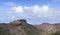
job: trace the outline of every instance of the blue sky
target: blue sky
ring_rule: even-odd
[[[28,23],[33,24],[40,24],[45,22],[52,23],[60,23],[60,0],[0,0],[0,22],[2,23],[7,22],[5,23],[10,22],[14,20],[22,19],[26,19]]]

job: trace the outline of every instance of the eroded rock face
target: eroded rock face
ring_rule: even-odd
[[[27,24],[26,20],[22,19],[20,20],[16,20],[10,23],[16,25],[17,26],[22,25],[26,25]]]
[[[19,20],[16,21],[23,22],[27,23],[27,21],[23,19]]]

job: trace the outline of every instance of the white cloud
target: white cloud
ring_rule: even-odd
[[[4,4],[8,5],[9,6],[15,6],[15,3],[13,2],[5,2]]]
[[[49,9],[49,7],[45,5],[43,5],[42,9],[43,7],[43,11],[48,11]]]
[[[12,19],[22,18],[26,19],[25,18],[33,19],[31,18],[42,18],[46,17],[50,19],[53,18],[54,18],[54,19],[59,17],[60,19],[60,10],[58,13],[54,7],[54,9],[47,5],[39,6],[40,5],[36,5],[32,6],[18,6],[12,7],[12,11],[11,9],[7,11],[6,11],[8,15],[6,16]]]
[[[36,15],[34,16],[41,17],[47,17],[51,14],[47,14],[51,12],[49,12],[49,7],[45,5],[42,6],[36,5],[34,7],[33,5],[33,9],[32,12]]]
[[[35,12],[33,13],[42,12],[47,12],[49,9],[49,7],[45,5],[44,4],[41,8],[39,5],[34,5],[36,6],[27,7],[29,6],[24,6],[24,9],[30,11]]]
[[[33,5],[35,6],[19,6],[11,8],[15,11],[13,12],[19,13],[20,16],[28,18],[33,17],[31,18],[35,17],[39,17],[37,18],[44,17],[51,17],[52,15],[52,11],[50,7],[46,5],[41,6],[37,5]]]
[[[32,12],[36,13],[40,11],[41,11],[41,7],[38,6],[38,5],[34,5],[36,6],[33,6],[33,8]]]
[[[17,6],[19,7],[15,7],[12,9],[16,11],[14,12],[20,13],[18,12],[23,12],[23,10],[22,6]]]

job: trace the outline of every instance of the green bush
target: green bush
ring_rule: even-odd
[[[56,32],[51,35],[60,35],[60,31],[56,31]]]
[[[10,35],[10,33],[8,29],[6,29],[0,28],[0,35]]]

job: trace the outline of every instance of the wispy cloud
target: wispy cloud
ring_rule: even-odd
[[[2,9],[4,8],[0,7],[0,11],[4,10]]]
[[[14,7],[13,10],[18,13],[21,12],[23,12],[23,7],[21,6],[17,6],[19,7]]]
[[[13,2],[5,2],[4,4],[8,5],[9,6],[13,6],[17,5]]]
[[[29,6],[25,6],[19,5],[21,6],[14,6],[9,9],[6,11],[5,12],[7,13],[7,17],[12,18],[10,19],[21,18],[30,18],[28,19],[37,18],[44,18],[45,17],[50,19],[51,17],[51,19],[54,18],[58,18],[56,16],[60,17],[59,16],[60,11],[57,12],[56,9],[52,8],[48,5],[44,5],[40,6],[39,5]]]
[[[53,0],[53,2],[60,2],[60,0]]]
[[[38,22],[42,21],[42,22],[46,20],[47,21],[53,20],[55,23],[55,18],[58,23],[57,19],[58,20],[60,21],[60,6],[59,8],[60,4],[59,6],[60,0],[41,0],[37,1],[37,0],[28,1],[24,1],[20,0],[21,1],[17,0],[19,1],[13,0],[12,2],[11,0],[8,2],[7,0],[5,1],[0,1],[1,2],[0,5],[0,20],[1,18],[0,22],[2,20],[4,22],[10,21],[11,20],[24,18],[25,20],[27,18],[32,19],[36,19],[37,22],[37,19],[41,21]],[[28,2],[29,2],[29,3],[28,4]],[[42,18],[42,19],[41,20],[41,18]],[[46,19],[45,20],[45,18],[46,18]],[[34,20],[34,22],[35,22],[35,21]]]
[[[11,14],[11,18],[13,15],[15,18],[18,17],[21,18],[19,17],[28,18],[38,18],[45,17],[50,18],[54,18],[58,15],[60,14],[56,14],[57,12],[55,8],[55,10],[48,5],[44,5],[40,6],[39,5],[29,6],[24,6],[20,5],[18,6],[14,6],[17,5],[13,2],[6,2],[5,4],[9,6],[12,6],[10,10],[9,11],[7,10],[9,14],[8,13],[9,17]],[[59,11],[58,13],[60,13]],[[55,12],[56,12],[56,13],[55,14]],[[18,15],[19,16],[17,16],[17,15]]]
[[[40,5],[35,5],[33,6],[22,6],[14,7],[11,9],[15,12],[20,14],[21,16],[21,14],[25,16],[22,17],[26,16],[26,18],[30,16],[33,17],[40,17],[38,18],[43,17],[47,17],[51,16],[52,11],[51,13],[50,9],[51,10],[49,6],[48,5],[38,6]]]

